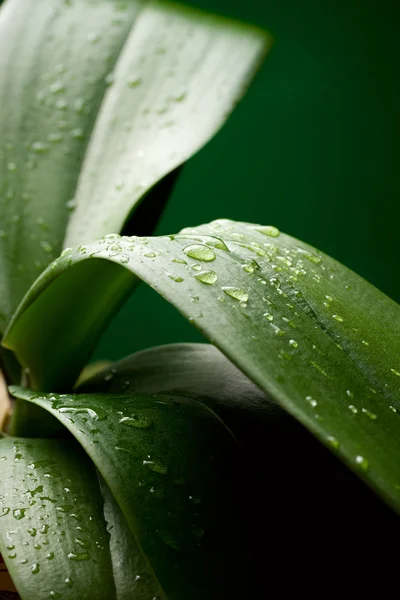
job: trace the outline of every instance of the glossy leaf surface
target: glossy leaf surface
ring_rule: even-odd
[[[216,415],[205,406],[193,400],[172,396],[85,394],[74,395],[58,394],[39,395],[20,388],[12,388],[14,395],[46,409],[64,424],[81,444],[95,464],[109,487],[164,594],[169,599],[220,598],[224,591],[242,589],[248,572],[246,547],[241,550],[241,531],[231,525],[239,516],[240,504],[237,500],[240,480],[240,461],[239,448],[233,436]],[[229,570],[240,566],[243,573],[230,583],[227,578]],[[148,576],[147,572],[140,572],[144,585]]]
[[[400,447],[399,396],[400,374],[398,343],[400,331],[399,306],[365,281],[332,259],[301,242],[278,232],[275,228],[227,221],[219,221],[173,236],[148,239],[128,238],[105,238],[85,251],[72,251],[61,258],[37,282],[21,306],[8,334],[7,342],[25,365],[31,368],[36,387],[66,385],[68,369],[72,378],[78,370],[74,344],[68,340],[69,323],[79,314],[80,327],[84,328],[96,299],[86,292],[78,306],[68,294],[71,280],[83,289],[92,267],[98,269],[102,258],[132,273],[132,285],[139,276],[166,298],[250,378],[308,428],[396,509],[400,507]],[[58,341],[64,353],[59,365],[53,349],[53,328],[58,327]],[[62,314],[58,311],[57,298],[71,299]],[[52,361],[52,372],[57,379],[49,381],[46,363]],[[44,313],[52,328],[46,329],[43,318]],[[31,344],[32,334],[37,342],[34,353]],[[51,295],[53,301],[47,305],[45,299]],[[87,257],[95,252],[96,259]]]
[[[29,19],[25,0],[9,0],[0,12],[0,214],[0,333],[33,279],[60,253],[69,220],[67,243],[79,244],[111,231],[119,231],[135,205],[163,177],[180,165],[209,140],[223,124],[242,95],[270,45],[270,36],[258,29],[167,2],[136,0],[121,2],[116,0],[82,1],[42,0],[29,5]]]
[[[1,475],[0,520],[0,549],[15,584],[23,600],[40,600],[47,598],[112,600],[116,598],[110,557],[109,540],[103,513],[103,504],[95,469],[77,443],[71,441],[13,438],[0,439]]]

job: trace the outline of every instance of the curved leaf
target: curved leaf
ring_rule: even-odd
[[[194,344],[185,343],[161,346],[139,352],[110,365],[82,383],[76,390],[80,393],[128,393],[171,394],[192,398],[205,404],[219,416],[233,433],[241,445],[248,450],[259,452],[262,448],[266,449],[268,435],[268,443],[271,448],[274,440],[285,432],[292,435],[296,432],[296,423],[282,408],[269,398],[216,348],[207,344]]]
[[[89,239],[95,239],[108,232],[120,231],[133,205],[165,175],[175,169],[205,144],[223,124],[237,101],[243,94],[270,45],[270,38],[261,30],[168,2],[152,1],[143,9],[113,74],[114,82],[102,107],[93,135],[76,195],[77,208],[69,223],[65,245],[76,245]]]
[[[348,269],[303,243],[278,232],[275,228],[224,221],[218,221],[175,236],[148,239],[107,237],[84,250],[67,252],[38,280],[21,305],[8,333],[7,344],[15,350],[23,365],[31,368],[34,383],[37,387],[65,385],[77,374],[76,348],[69,336],[72,321],[76,330],[85,330],[90,313],[98,300],[85,285],[92,269],[101,269],[101,258],[116,264],[116,272],[123,267],[132,273],[132,286],[139,276],[172,303],[260,387],[283,406],[343,460],[398,511],[400,506],[400,445],[399,396],[400,374],[398,343],[400,326],[398,305]],[[62,360],[54,352],[54,330],[58,331]],[[77,303],[74,299],[79,288],[86,291]],[[55,378],[49,377],[49,363]],[[77,285],[70,294],[71,281]],[[62,298],[63,312],[57,307]]]
[[[0,157],[0,212],[2,216],[0,238],[0,269],[2,280],[0,306],[0,332],[4,331],[5,324],[28,287],[38,275],[60,252],[71,205],[85,150],[100,105],[107,86],[105,79],[113,67],[143,1],[129,0],[122,11],[119,3],[108,0],[71,2],[52,0],[31,3],[28,9],[25,0],[8,0],[0,12],[0,135],[2,142]]]
[[[128,526],[125,518],[118,504],[104,481],[100,476],[100,484],[104,502],[104,512],[107,523],[107,529],[110,535],[110,549],[116,592],[116,600],[144,600],[153,599],[162,600],[162,593],[149,568]]]
[[[70,441],[12,438],[0,439],[0,454],[2,462],[2,494],[0,498],[0,550],[22,600],[41,600],[45,598],[55,598],[91,600],[110,600],[116,598],[110,556],[109,541],[103,514],[103,505],[95,470],[85,454],[75,442]]]
[[[3,278],[0,302],[0,332],[33,280],[60,251],[68,221],[74,207],[67,237],[68,242],[78,243],[122,227],[133,206],[165,175],[173,170],[207,142],[222,125],[241,96],[270,44],[268,36],[261,31],[168,2],[133,0],[122,2],[111,0],[89,1],[42,0],[29,6],[29,14],[24,0],[8,0],[0,14],[0,135],[2,142],[0,157],[0,212],[2,216],[0,235],[0,272]],[[93,136],[86,152],[96,118]]]
[[[243,533],[231,525],[239,518],[240,457],[235,439],[219,418],[207,407],[189,398],[165,396],[86,394],[74,395],[38,394],[19,388],[12,388],[12,392],[21,399],[30,401],[46,409],[67,427],[91,457],[119,505],[131,531],[168,599],[220,598],[224,593],[228,597],[243,597],[243,590],[248,588],[249,565],[246,565],[246,549],[241,545]],[[241,568],[235,580],[229,580],[229,572]]]

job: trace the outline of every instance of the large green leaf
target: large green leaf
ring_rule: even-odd
[[[80,393],[138,393],[163,394],[167,393],[192,398],[205,404],[217,414],[234,434],[241,445],[249,451],[264,452],[274,444],[272,440],[281,437],[283,445],[283,435],[297,435],[296,423],[282,408],[269,398],[216,348],[207,344],[172,344],[144,350],[108,366],[83,382],[76,390]]]
[[[15,395],[45,408],[65,425],[82,445],[97,467],[119,505],[130,529],[157,579],[163,592],[168,599],[181,599],[235,597],[243,597],[243,589],[251,589],[247,560],[248,548],[242,543],[245,532],[232,524],[244,518],[241,508],[239,491],[242,483],[239,448],[233,436],[218,417],[207,407],[191,399],[173,396],[85,394],[76,395],[39,394],[18,388],[12,388]],[[239,573],[234,580],[228,576],[232,569]],[[140,574],[146,582],[146,572]]]
[[[111,600],[116,598],[110,555],[109,541],[103,511],[103,504],[95,470],[91,462],[75,441],[13,438],[0,439],[0,456],[2,468],[0,507],[0,549],[17,589],[23,600],[42,600],[46,598],[54,598],[92,600]]]
[[[120,2],[116,0],[82,1],[44,0],[26,5],[25,0],[8,0],[0,12],[0,136],[2,140],[0,155],[0,212],[2,216],[0,235],[0,333],[30,284],[60,251],[69,219],[67,241],[76,244],[121,228],[133,207],[158,181],[197,151],[222,125],[243,93],[270,44],[269,37],[259,30],[168,2],[139,0]]]
[[[101,264],[115,265],[115,273],[126,272],[133,286],[139,276],[166,298],[251,379],[299,420],[396,509],[400,508],[400,454],[399,387],[400,383],[399,346],[399,306],[348,269],[303,243],[279,232],[274,228],[227,221],[218,221],[175,236],[145,239],[108,237],[79,250],[67,252],[40,277],[21,305],[8,332],[6,342],[16,353],[23,365],[31,369],[32,383],[39,389],[59,389],[72,383],[83,363],[79,345],[84,338],[88,350],[94,327],[91,313],[99,301],[99,292],[92,293],[87,283],[93,273],[101,272]],[[72,328],[79,333],[75,344],[70,332]],[[107,318],[106,309],[101,316]]]
[[[86,146],[107,85],[105,79],[113,68],[142,2],[130,0],[121,11],[121,4],[110,0],[70,2],[59,0],[45,0],[28,4],[23,0],[8,0],[0,12],[0,136],[2,140],[0,155],[0,211],[1,215],[0,254],[1,288],[0,311],[0,331],[4,331],[4,325],[18,302],[33,280],[60,251],[74,193]]]

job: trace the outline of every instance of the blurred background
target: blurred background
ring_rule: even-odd
[[[398,231],[400,226],[400,151],[398,139],[400,131],[400,37],[398,31],[400,3],[387,0],[197,0],[187,4],[256,24],[269,30],[275,38],[275,46],[245,98],[220,133],[184,167],[156,233],[165,234],[221,217],[272,225],[323,250],[359,273],[398,302],[400,298]],[[114,320],[101,340],[94,357],[116,359],[142,348],[175,341],[201,341],[201,336],[169,305],[150,289],[142,284]]]

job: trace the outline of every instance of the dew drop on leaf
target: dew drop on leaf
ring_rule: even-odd
[[[206,245],[198,244],[194,244],[186,247],[183,250],[184,253],[191,258],[202,261],[206,262],[210,262],[216,259],[216,255],[213,249]]]
[[[86,561],[90,559],[90,554],[86,552],[84,553],[79,553],[71,552],[67,554],[69,560],[81,562],[82,561]]]
[[[159,474],[166,475],[168,472],[168,468],[167,466],[155,461],[149,460],[143,460],[143,465],[147,467],[150,470],[154,472]]]
[[[264,226],[262,227],[255,227],[256,231],[263,234],[272,237],[279,237],[280,233],[279,229],[273,226]]]
[[[226,287],[221,287],[224,292],[224,293],[233,298],[241,302],[247,302],[248,300],[248,293],[244,290],[239,288],[233,287],[228,287],[230,286]]]
[[[361,455],[357,455],[355,461],[360,470],[364,471],[364,472],[368,470],[369,466],[369,464],[367,460]]]
[[[211,285],[215,284],[218,278],[217,274],[213,271],[203,271],[201,272],[196,274],[195,277],[197,280],[205,284]]]
[[[141,415],[133,415],[129,417],[122,417],[119,421],[119,423],[135,428],[140,429],[146,429],[152,427],[153,424],[152,419]]]

